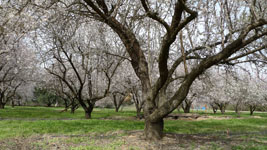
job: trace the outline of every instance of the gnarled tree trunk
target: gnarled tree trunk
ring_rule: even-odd
[[[146,119],[145,122],[145,135],[146,139],[155,141],[161,139],[163,136],[163,134],[164,122],[162,118],[160,121],[155,122],[151,122],[151,121]]]

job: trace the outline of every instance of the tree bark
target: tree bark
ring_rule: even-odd
[[[115,112],[118,112],[119,110],[119,108],[117,107],[115,107]]]
[[[141,109],[143,108],[138,108],[136,109],[137,113],[136,111],[137,115],[137,118],[142,119],[143,117],[141,113]]]
[[[163,131],[164,125],[163,119],[162,119],[157,122],[152,122],[149,120],[145,120],[145,136],[147,140],[157,141],[158,140],[162,139],[163,135]]]
[[[184,113],[190,113],[190,109],[192,104],[192,102],[191,102],[187,99],[183,102],[185,102],[185,106],[183,106],[183,103],[182,105],[183,107],[182,107],[184,111]]]
[[[217,109],[218,108],[213,107],[212,107],[214,115],[215,113],[216,115]]]
[[[91,119],[91,112],[89,111],[85,111],[85,119]]]
[[[178,112],[180,112],[180,108],[182,107],[178,106],[177,109]]]
[[[235,111],[238,117],[240,117],[240,108],[241,100],[238,100],[236,104],[235,105]]]
[[[12,108],[16,107],[15,106],[15,103],[12,99],[11,104]]]
[[[85,112],[85,118],[87,119],[91,119],[92,118],[91,113],[92,115],[93,108],[88,108]]]
[[[87,119],[91,119],[92,118],[91,115],[92,112],[94,107],[94,104],[90,103],[89,105],[85,110],[85,118]]]
[[[220,110],[223,115],[225,112],[225,105],[221,105],[223,106],[220,106]]]
[[[71,108],[71,114],[74,114],[76,109],[76,107],[72,105]]]
[[[1,101],[0,103],[0,109],[4,109],[5,103],[4,105]]]
[[[49,103],[48,102],[47,107],[51,107],[52,105],[52,103]]]
[[[0,109],[4,109],[6,103],[3,102],[3,96],[1,96],[2,94],[0,96]]]
[[[256,108],[255,106],[250,106],[250,115],[252,116]]]
[[[219,108],[222,114],[226,113],[225,112],[226,107],[228,103],[222,103],[224,102],[220,103],[215,103]]]
[[[237,113],[238,115],[239,111],[238,106],[236,106],[235,109],[235,113]]]
[[[118,112],[123,102],[123,100],[121,99],[119,99],[118,103],[117,100],[116,94],[112,94],[113,96],[113,103],[115,107],[115,112]]]
[[[238,117],[240,117],[240,116],[239,103],[237,103],[235,107],[235,111]]]
[[[187,104],[186,105],[184,111],[184,113],[190,113],[190,109],[191,105]]]

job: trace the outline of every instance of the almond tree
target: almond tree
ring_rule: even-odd
[[[84,0],[77,1],[61,1],[48,4],[50,8],[57,8],[60,6],[66,6],[66,10],[76,15],[92,18],[103,23],[114,31],[121,40],[124,45],[126,50],[130,57],[132,66],[141,83],[142,89],[142,97],[145,102],[144,112],[145,120],[145,135],[147,139],[161,139],[163,135],[163,118],[177,108],[185,99],[194,80],[212,66],[220,64],[231,64],[238,63],[243,57],[263,50],[265,46],[256,43],[262,40],[267,33],[264,27],[267,23],[265,19],[266,9],[264,1],[257,1],[257,3],[246,3],[246,1],[227,0],[221,1],[206,1],[184,0],[168,1],[128,0],[124,1]],[[148,44],[146,40],[142,38],[142,34],[148,29],[143,23],[150,20],[162,27],[159,30],[161,38],[158,44],[157,50],[158,58],[158,70],[157,79],[152,82],[150,76],[146,54],[146,47],[140,44]],[[173,74],[178,66],[185,64],[187,59],[198,59],[198,63],[187,72],[177,87],[175,92],[170,98],[166,99],[166,90],[173,78]],[[185,38],[181,38],[183,43],[179,47],[181,50],[177,56],[171,58],[170,53],[175,46],[178,35],[183,30],[188,31],[188,42]],[[46,3],[42,4],[38,3],[37,5],[45,5]],[[159,99],[159,103],[155,102]]]
[[[4,62],[0,62],[0,107],[3,108],[7,103],[11,101],[13,106],[14,102],[13,99],[17,94],[17,90],[22,86],[26,86],[27,83],[31,82],[32,78],[34,74],[35,64],[35,58],[33,53],[31,53],[32,51],[27,49],[23,44],[19,43],[15,44],[17,45],[13,45],[12,49],[11,49],[6,53],[0,56],[0,59]],[[23,50],[19,49],[23,48]]]
[[[96,101],[103,99],[109,95],[113,76],[114,76],[118,67],[124,59],[113,59],[113,57],[108,54],[100,55],[101,53],[106,51],[107,48],[112,49],[112,45],[108,46],[99,39],[105,31],[96,30],[95,33],[91,33],[87,35],[83,35],[84,31],[94,27],[97,24],[92,23],[90,27],[82,26],[87,20],[77,17],[74,21],[70,14],[59,11],[50,16],[51,22],[47,22],[41,29],[42,33],[46,38],[45,39],[51,46],[51,48],[40,50],[45,63],[46,70],[56,78],[62,81],[63,86],[68,87],[69,91],[71,92],[68,97],[79,102],[79,105],[85,110],[85,118],[89,119],[91,118],[91,114],[95,105]]]
[[[249,107],[250,115],[253,115],[254,112],[257,108],[262,107],[267,105],[266,100],[266,83],[263,82],[256,78],[252,79],[253,78],[250,78],[248,86],[245,88],[247,88],[246,92],[247,97],[245,99],[245,105]]]

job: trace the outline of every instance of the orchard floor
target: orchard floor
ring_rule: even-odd
[[[16,107],[14,108],[8,107],[0,112],[0,150],[58,150],[67,150],[71,149],[76,150],[139,150],[168,150],[197,149],[201,150],[212,149],[255,150],[267,150],[267,113],[256,112],[254,116],[250,116],[248,112],[242,112],[240,117],[236,116],[234,112],[228,112],[224,115],[220,114],[213,114],[209,112],[195,112],[193,113],[201,116],[196,119],[165,119],[165,136],[160,142],[146,141],[143,136],[144,121],[135,118],[135,112],[130,108],[126,108],[122,111],[117,113],[112,109],[95,109],[92,115],[92,120],[87,120],[83,119],[83,110],[78,110],[74,115],[67,112],[60,113],[61,108],[29,107]],[[173,114],[179,114],[177,111]]]

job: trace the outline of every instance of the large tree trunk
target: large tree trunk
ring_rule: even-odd
[[[152,122],[149,120],[145,120],[145,136],[147,140],[152,140],[154,141],[162,139],[163,135],[164,122],[162,118],[160,121],[156,122]]]
[[[154,141],[162,139],[163,135],[164,122],[163,118],[159,119],[156,121],[151,121],[149,115],[153,113],[154,110],[155,112],[156,107],[160,107],[166,100],[166,92],[163,91],[164,89],[159,92],[158,100],[157,105],[152,101],[151,101],[148,93],[151,91],[147,90],[143,90],[143,98],[146,99],[147,99],[145,105],[143,109],[144,110],[145,122],[145,138],[148,140],[152,140]]]

